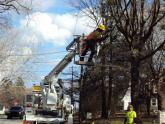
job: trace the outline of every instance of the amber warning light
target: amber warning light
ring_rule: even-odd
[[[34,85],[33,88],[33,92],[41,92],[41,86],[39,85]]]

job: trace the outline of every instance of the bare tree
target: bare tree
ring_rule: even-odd
[[[24,45],[23,45],[18,41],[19,37],[19,32],[18,32],[15,30],[9,29],[11,30],[5,31],[3,35],[0,35],[1,39],[0,40],[0,65],[1,79],[4,77],[8,77],[12,80],[14,80],[19,76],[25,79],[30,79],[35,76],[31,68],[32,64],[29,64],[29,61],[35,57],[32,55],[32,51],[34,51],[34,49],[33,48],[29,48],[28,47],[29,53],[25,52],[27,51],[26,49],[27,47]]]
[[[33,58],[31,54],[30,56],[31,53],[29,53],[23,56],[20,55],[25,52],[23,52],[23,47],[26,47],[20,44],[20,42],[18,43],[19,32],[15,30],[13,30],[11,22],[12,20],[12,15],[14,14],[23,15],[27,15],[31,13],[32,11],[32,0],[1,0],[0,3],[0,38],[1,36],[0,45],[0,66],[1,78],[6,77],[6,76],[13,80],[20,76],[25,78],[25,77],[30,79],[28,75],[30,75],[31,78],[33,74],[32,75],[31,67],[27,66],[29,60]]]
[[[1,31],[3,28],[3,30],[7,28],[10,28],[11,20],[11,14],[17,13],[18,14],[24,14],[28,15],[32,10],[32,1],[30,0],[1,0],[0,3],[0,21]]]
[[[5,77],[1,82],[3,82],[0,88],[0,96],[2,104],[6,106],[11,106],[15,103],[13,102],[19,102],[18,104],[24,105],[23,104],[23,102],[25,94],[25,90],[24,86],[18,86],[13,84],[13,83],[9,78]]]
[[[89,17],[93,19],[96,23],[100,22],[100,20],[106,24],[109,20],[113,20],[113,27],[117,29],[122,35],[123,39],[122,41],[126,49],[125,53],[125,57],[127,57],[129,62],[131,63],[131,67],[130,71],[131,75],[131,97],[132,103],[135,107],[135,108],[138,112],[139,106],[138,101],[141,83],[140,80],[140,67],[141,63],[155,55],[163,48],[165,43],[165,39],[159,37],[159,39],[155,38],[154,36],[156,35],[157,31],[156,27],[158,27],[163,21],[165,17],[165,12],[163,9],[163,1],[159,0],[152,0],[154,1],[146,0],[88,0],[90,1],[84,0],[79,0],[73,3],[73,5],[84,13]],[[154,44],[154,48],[153,46],[151,50],[147,48],[148,44],[152,45]],[[158,30],[161,32],[163,28]]]
[[[165,40],[159,41],[156,48],[150,51],[146,51],[145,46],[149,41],[150,43],[150,38],[155,31],[154,32],[154,27],[165,17],[165,13],[160,14],[160,9],[161,1],[159,0],[153,0],[153,2],[149,3],[148,2],[150,1],[146,0],[130,0],[128,1],[124,0],[122,1],[118,0],[114,0],[114,4],[118,6],[114,9],[114,5],[109,2],[109,4],[111,16],[114,20],[117,28],[122,34],[125,40],[123,41],[127,43],[129,49],[128,50],[128,54],[130,55],[129,60],[131,64],[131,71],[130,69],[131,75],[131,97],[132,103],[135,107],[138,112],[138,101],[137,103],[138,98],[140,85],[139,76],[139,71],[140,63],[146,59],[153,56],[154,54],[164,46],[165,42]]]
[[[100,11],[100,6],[101,8],[100,4],[100,0],[81,0],[73,1],[75,0],[70,0],[70,3],[69,4],[74,7],[82,13],[82,16],[85,16],[89,18],[97,25],[99,25],[99,23],[102,23],[103,19],[101,16]],[[91,26],[90,24],[87,26]]]

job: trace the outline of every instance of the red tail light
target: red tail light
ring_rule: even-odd
[[[32,104],[30,103],[25,106],[27,107],[32,107]]]
[[[34,122],[24,121],[23,120],[23,124],[32,124]]]

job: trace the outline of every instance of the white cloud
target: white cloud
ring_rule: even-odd
[[[85,32],[85,34],[90,32],[91,30],[92,29],[87,26],[87,23],[91,23],[92,25],[92,21],[91,21],[85,17],[77,17],[71,14],[65,14],[61,15],[57,14],[53,14],[37,12],[35,13],[34,13],[24,20],[21,21],[22,29],[26,35],[24,36],[28,42],[30,42],[28,37],[32,38],[32,37],[34,38],[34,42],[51,42],[56,46],[61,46],[65,45],[66,41],[67,41],[72,38],[74,34],[78,34],[80,35]]]

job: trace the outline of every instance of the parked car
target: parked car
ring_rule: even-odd
[[[20,117],[18,118],[23,119],[23,117],[25,113],[23,107],[19,106],[14,106],[10,108],[6,113],[8,119],[15,117]]]

